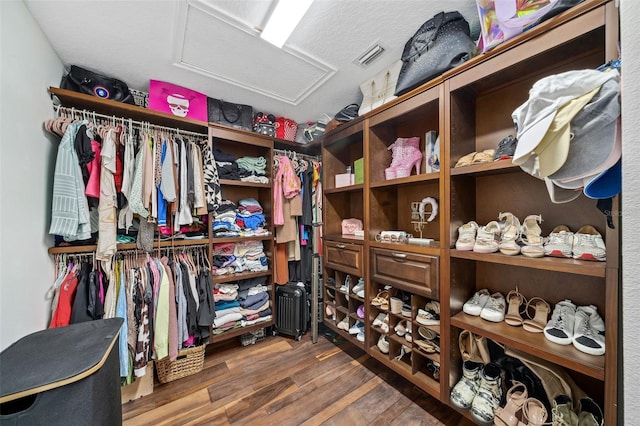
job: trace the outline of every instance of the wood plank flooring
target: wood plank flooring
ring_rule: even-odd
[[[299,343],[288,337],[269,337],[253,345],[242,347],[236,339],[207,348],[204,367],[201,373],[161,385],[156,381],[153,394],[122,405],[124,425],[377,425],[468,425],[472,423],[458,413],[434,399],[354,346],[339,339],[331,339],[321,335],[314,345],[308,332]]]

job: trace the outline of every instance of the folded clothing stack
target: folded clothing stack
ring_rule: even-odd
[[[266,221],[262,208],[259,202],[253,198],[243,198],[238,203],[238,207],[236,211],[236,223],[241,229],[241,234],[244,236],[268,235],[269,231],[265,229]]]
[[[245,156],[237,159],[236,163],[238,167],[238,173],[241,181],[249,182],[264,183],[268,184],[269,180],[266,176],[266,170],[267,162],[265,157],[253,157]]]
[[[267,284],[267,277],[259,277],[239,281],[235,283],[217,284],[214,289],[214,294],[216,317],[213,324],[214,334],[218,334],[228,330],[251,325],[270,320],[272,318],[272,314]]]
[[[238,273],[246,271],[258,272],[268,270],[268,261],[264,252],[264,246],[262,241],[255,241],[244,241],[236,243],[226,243],[214,244],[212,262],[212,270],[215,275],[221,275],[233,273]]]
[[[217,210],[214,216],[214,220],[212,224],[213,236],[214,238],[231,237],[236,237],[240,236],[241,228],[235,223],[236,219],[236,204],[229,200],[223,200]]]
[[[219,179],[239,180],[240,176],[237,162],[236,161],[236,157],[230,154],[223,152],[216,148],[214,148],[214,157],[216,162],[216,166],[218,173]]]

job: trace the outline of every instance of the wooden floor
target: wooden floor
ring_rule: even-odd
[[[472,423],[450,408],[440,403],[351,344],[320,335],[316,344],[311,343],[310,332],[299,342],[287,337],[269,337],[251,346],[241,347],[235,339],[215,348],[208,346],[203,372],[162,385],[156,381],[153,394],[122,405],[124,425],[404,425],[467,425]]]

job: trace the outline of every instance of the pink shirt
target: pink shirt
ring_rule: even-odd
[[[301,183],[299,178],[295,173],[294,169],[288,157],[284,156],[278,156],[278,168],[274,182],[274,225],[284,225],[283,200],[283,196],[290,200],[301,192]]]

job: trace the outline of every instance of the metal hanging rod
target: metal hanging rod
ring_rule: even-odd
[[[128,118],[105,115],[84,109],[78,109],[71,107],[57,106],[53,105],[57,116],[61,111],[69,114],[73,117],[84,119],[97,121],[99,119],[109,122],[116,123],[122,123],[124,126],[129,124],[138,126],[142,128],[149,128],[152,130],[162,130],[179,134],[180,135],[190,135],[196,137],[208,138],[207,134],[183,130],[176,128],[152,124],[148,122],[132,120]]]
[[[318,155],[312,156],[314,155],[305,154],[297,152],[293,150],[289,150],[277,149],[273,149],[274,154],[279,155],[281,155],[289,157],[290,155],[294,155],[298,158],[302,158],[307,160],[316,161],[320,161],[322,158]]]

